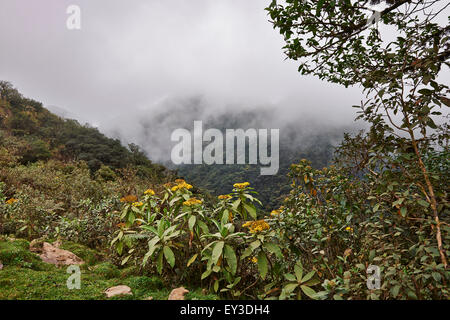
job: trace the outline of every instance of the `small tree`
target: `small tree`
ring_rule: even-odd
[[[448,128],[444,125],[437,125],[436,120],[441,114],[441,107],[450,106],[450,100],[446,96],[450,89],[437,78],[444,68],[449,66],[450,48],[450,25],[441,26],[436,21],[441,13],[450,5],[447,1],[432,1],[394,0],[390,1],[308,0],[285,0],[282,4],[274,0],[267,9],[274,25],[284,37],[286,44],[284,48],[288,58],[299,61],[299,71],[303,74],[317,76],[321,79],[346,86],[362,85],[366,98],[359,106],[359,117],[371,123],[370,133],[353,140],[349,137],[340,152],[360,170],[375,182],[372,189],[380,194],[379,186],[395,178],[403,191],[411,188],[421,195],[415,199],[424,211],[420,218],[427,222],[430,213],[433,218],[432,226],[441,262],[446,269],[448,265],[443,242],[441,215],[448,209],[445,187],[448,183],[432,171],[431,158],[435,152],[444,150],[448,156]],[[392,189],[385,189],[392,194],[392,199],[403,199]],[[393,29],[396,33],[396,39],[386,40]],[[360,152],[362,146],[361,141],[368,143],[365,153]],[[374,10],[375,3],[384,7],[379,11]],[[394,203],[396,207],[402,208],[401,203]],[[401,209],[406,218],[407,213]]]

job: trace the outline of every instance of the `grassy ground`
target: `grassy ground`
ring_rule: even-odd
[[[73,243],[65,243],[62,247],[75,253],[87,262],[81,269],[81,288],[69,290],[66,285],[67,279],[71,276],[66,271],[66,267],[59,268],[42,262],[39,257],[28,250],[29,244],[26,240],[18,240],[14,241],[0,241],[0,259],[4,266],[0,273],[0,299],[30,300],[43,299],[58,300],[62,299],[71,300],[88,300],[92,299],[101,300],[108,299],[104,293],[107,288],[118,285],[127,285],[132,289],[133,295],[117,296],[109,299],[130,300],[142,300],[150,296],[157,300],[163,300],[167,298],[172,288],[165,288],[163,282],[156,276],[151,277],[130,275],[128,269],[119,269],[111,263],[101,261],[101,256],[95,251]],[[203,295],[200,289],[194,289],[187,287],[191,292],[186,295],[186,300],[197,299],[217,299],[215,295]]]

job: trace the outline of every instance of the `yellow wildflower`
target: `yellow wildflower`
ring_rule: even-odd
[[[175,182],[178,184],[170,189],[174,192],[180,189],[184,189],[183,188],[190,190],[189,189],[193,188],[193,186],[187,183],[182,179],[177,179]]]
[[[245,223],[241,226],[244,227],[249,227],[252,223],[252,221],[249,221]]]
[[[188,200],[183,202],[183,205],[188,206],[199,205],[203,203],[203,201],[195,198],[192,198]]]
[[[134,202],[133,204],[132,202],[132,206],[137,207],[141,207],[143,204],[143,202]]]
[[[348,231],[353,232],[353,228],[351,227],[346,227],[345,230]]]
[[[255,265],[258,261],[257,257],[253,257],[252,259],[251,257],[251,262],[255,263]]]
[[[235,183],[233,186],[234,188],[243,189],[250,185],[250,183],[249,182],[246,182],[242,183]]]
[[[223,200],[227,200],[232,198],[232,196],[230,195],[220,195],[219,194],[218,199]]]
[[[18,199],[12,198],[8,200],[7,199],[6,204],[11,205],[19,201]]]
[[[270,226],[263,218],[262,220],[250,221],[242,225],[242,227],[246,227],[248,228],[250,233],[257,233],[266,230],[270,228]]]
[[[133,195],[129,195],[127,196],[126,196],[120,199],[120,202],[125,202],[132,203],[137,201],[137,197]]]
[[[147,189],[144,193],[144,194],[151,195],[155,195],[155,193],[153,189]]]
[[[272,210],[271,215],[272,216],[277,216],[283,211],[279,209],[277,210]]]

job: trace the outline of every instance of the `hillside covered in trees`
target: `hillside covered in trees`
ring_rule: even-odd
[[[14,151],[3,155],[5,157],[10,156],[16,158],[19,163],[27,164],[42,160],[56,159],[64,161],[85,161],[93,174],[103,167],[104,173],[110,169],[120,169],[128,167],[134,167],[140,176],[155,179],[163,178],[165,169],[162,165],[152,163],[136,145],[130,144],[127,148],[121,145],[120,141],[108,138],[96,129],[87,125],[81,125],[75,120],[63,119],[53,114],[43,107],[42,103],[24,97],[8,82],[0,81],[0,128],[2,132],[2,145],[14,147]]]

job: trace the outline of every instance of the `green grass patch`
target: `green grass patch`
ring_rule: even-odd
[[[95,264],[99,262],[103,259],[103,257],[100,253],[95,250],[80,244],[68,241],[64,242],[63,242],[60,248],[66,250],[67,250],[73,253],[85,261],[86,264],[90,266]]]
[[[0,261],[6,266],[17,266],[37,270],[45,270],[49,267],[47,264],[43,263],[39,256],[29,251],[29,242],[25,240],[19,240],[9,241],[0,241]]]
[[[132,275],[137,272],[137,268],[119,270],[116,266],[109,262],[96,263],[101,255],[93,250],[74,243],[66,243],[61,247],[72,252],[94,265],[81,267],[81,289],[67,289],[67,281],[71,274],[67,273],[67,267],[58,267],[42,262],[38,255],[28,251],[29,243],[24,240],[0,241],[0,259],[5,266],[0,272],[0,300],[108,300],[104,292],[108,288],[118,285],[128,285],[132,290],[133,295],[116,296],[108,299],[116,300],[142,300],[151,296],[155,300],[166,300],[173,288],[166,287],[161,279],[157,276],[144,276]],[[186,295],[187,300],[196,299],[201,300],[218,298],[214,295],[203,295],[201,289],[192,289],[186,286],[191,292]]]

